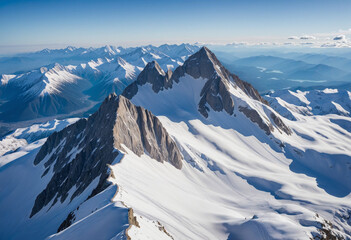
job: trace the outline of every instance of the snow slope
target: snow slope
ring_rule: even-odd
[[[55,131],[59,131],[78,120],[78,118],[69,118],[71,119],[59,120],[54,120],[41,124],[35,124],[29,127],[25,128],[20,128],[16,129],[13,133],[7,135],[0,140],[0,167],[3,166],[12,160],[28,153],[28,151],[31,151],[32,149],[30,144],[35,142],[41,139],[41,142]]]
[[[340,229],[339,234],[349,238],[351,227],[339,216],[350,211],[349,205],[351,188],[350,175],[351,135],[325,119],[310,117],[300,122],[289,122],[289,126],[297,133],[289,137],[276,132],[272,139],[250,122],[239,111],[234,119],[225,113],[212,112],[207,120],[197,113],[197,107],[192,95],[187,96],[184,92],[200,92],[188,86],[183,86],[182,90],[177,91],[177,86],[162,95],[146,90],[140,92],[141,98],[133,99],[136,104],[141,104],[159,116],[164,126],[181,147],[187,163],[180,172],[165,164],[158,164],[145,155],[139,158],[128,151],[123,161],[112,168],[116,177],[115,183],[121,188],[114,201],[122,201],[142,216],[160,221],[175,239],[241,239],[307,239],[318,233],[320,219],[316,215],[333,222]],[[179,92],[183,93],[181,102],[177,96]],[[282,148],[277,140],[287,146]],[[328,138],[320,137],[327,134]],[[165,105],[155,104],[157,102]]]
[[[341,89],[329,89],[327,88],[323,90],[319,90],[303,91],[297,90],[296,92],[289,90],[280,90],[272,93],[266,96],[266,99],[270,102],[271,106],[283,116],[288,118],[292,120],[295,120],[298,115],[322,115],[334,114],[344,116],[351,116],[351,94],[349,91]],[[296,112],[299,114],[295,116]]]
[[[115,201],[122,201],[139,215],[159,221],[175,239],[307,239],[323,235],[321,228],[340,238],[350,239],[351,224],[348,220],[351,210],[348,203],[351,197],[351,137],[350,132],[331,122],[329,117],[300,115],[297,121],[284,120],[292,131],[291,136],[276,130],[267,135],[256,123],[252,121],[240,110],[240,106],[250,106],[265,118],[266,114],[274,110],[249,96],[233,84],[229,90],[235,103],[234,114],[210,110],[207,118],[198,112],[198,106],[206,79],[196,79],[186,74],[170,87],[155,94],[150,83],[139,86],[136,95],[131,100],[134,104],[143,106],[158,116],[167,130],[181,147],[186,163],[180,172],[166,164],[160,164],[151,160],[147,155],[138,157],[128,150],[122,162],[113,166],[114,183],[119,186],[119,191],[115,197]],[[327,229],[325,221],[331,221],[334,228]],[[333,116],[339,120],[345,117]],[[145,230],[141,227],[140,234]]]
[[[351,197],[351,132],[348,124],[350,117],[336,114],[312,115],[297,111],[293,111],[294,120],[281,117],[281,121],[292,131],[283,131],[272,117],[271,113],[281,116],[263,101],[254,97],[253,89],[239,87],[240,81],[226,79],[223,68],[211,59],[196,59],[191,61],[213,64],[214,71],[210,76],[219,75],[223,81],[229,81],[226,90],[234,104],[233,113],[223,110],[214,110],[211,101],[206,102],[207,116],[198,110],[208,78],[191,76],[196,72],[189,63],[184,63],[186,73],[156,93],[150,81],[137,86],[137,91],[130,100],[133,104],[143,106],[157,116],[182,153],[184,160],[180,170],[166,161],[162,162],[152,159],[148,153],[138,155],[125,145],[120,147],[118,156],[110,166],[111,174],[108,180],[114,184],[91,198],[87,198],[99,182],[95,179],[84,191],[70,202],[68,196],[65,201],[47,205],[31,218],[29,216],[36,198],[53,176],[53,169],[41,177],[48,165],[44,166],[44,160],[36,166],[32,165],[43,139],[28,145],[32,149],[19,158],[12,154],[15,160],[0,168],[0,238],[11,239],[78,239],[125,239],[128,235],[132,239],[245,239],[249,240],[272,239],[319,239],[328,234],[341,239],[351,239],[350,203]],[[70,213],[75,213],[71,226],[56,234],[60,225]],[[268,132],[259,124],[258,115],[266,125],[272,124],[272,129]],[[242,110],[243,106],[256,111],[255,117]],[[135,220],[130,219],[128,208],[133,208]],[[327,101],[329,95],[321,94],[321,100]],[[43,157],[48,161],[52,156],[52,151]],[[68,135],[59,139],[63,142],[72,137]],[[76,190],[73,186],[68,192],[72,194]],[[106,121],[113,115],[106,113]],[[92,153],[98,149],[88,148]],[[300,95],[300,101],[307,101]]]

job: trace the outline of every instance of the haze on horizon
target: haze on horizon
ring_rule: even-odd
[[[255,44],[263,42],[267,43],[283,43],[290,41],[301,43],[311,42],[325,43],[332,41],[336,37],[340,37],[339,41],[346,44],[351,33],[351,1],[343,0],[312,0],[308,1],[298,0],[294,1],[278,0],[262,1],[258,0],[238,1],[223,0],[219,1],[199,0],[160,1],[162,0],[148,1],[135,0],[131,1],[113,0],[94,1],[72,0],[74,1],[42,0],[25,1],[21,0],[6,0],[0,2],[0,54],[7,54],[26,51],[38,50],[44,48],[60,48],[69,45],[85,47],[107,45],[133,46],[137,45],[187,42],[192,43],[199,42],[221,44],[236,42],[244,42]]]

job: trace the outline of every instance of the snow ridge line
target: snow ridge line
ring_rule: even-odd
[[[128,208],[128,221],[129,225],[127,229],[125,231],[125,235],[127,239],[128,240],[132,240],[128,233],[129,230],[133,225],[139,228],[141,228],[140,227],[139,223],[134,215],[134,213],[133,208],[129,207],[122,201],[120,201],[122,205]],[[110,164],[107,165],[111,172],[108,178],[108,179],[112,178],[116,179],[115,178],[113,171],[113,170]],[[113,199],[115,199],[115,198],[119,192],[119,187],[116,183],[117,189],[117,190],[114,195],[110,200],[110,202],[114,203]],[[117,163],[115,164],[120,164],[124,158],[124,153],[120,161]],[[122,154],[121,151],[120,153]]]

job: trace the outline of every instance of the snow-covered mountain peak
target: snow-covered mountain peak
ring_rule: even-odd
[[[39,53],[51,53],[51,49],[47,48],[44,49],[38,52]]]
[[[1,85],[5,85],[12,79],[16,77],[16,75],[12,75],[2,74],[0,80]]]
[[[72,52],[76,50],[77,50],[77,48],[73,46],[68,46],[65,48],[66,52]]]
[[[57,94],[61,92],[64,84],[76,82],[79,77],[73,74],[65,67],[60,64],[56,63],[50,67],[43,67],[38,70],[43,75],[39,79],[39,81],[33,82],[31,87],[28,92],[31,96],[33,94],[39,96],[43,96],[47,94],[49,95],[53,94]]]
[[[193,54],[199,50],[199,47],[197,46],[183,43],[183,44],[178,45],[172,44],[174,45],[164,44],[158,47],[158,50],[164,53],[173,58],[185,57]]]
[[[351,231],[350,210],[351,175],[350,160],[351,132],[350,117],[332,114],[316,116],[312,110],[324,104],[346,110],[350,99],[350,92],[331,89],[320,91],[288,91],[274,98],[287,105],[286,110],[302,107],[311,110],[312,117],[296,113],[297,118],[294,122],[279,116],[279,110],[265,101],[252,86],[228,71],[210,50],[204,48],[197,52],[173,72],[164,72],[172,62],[171,53],[188,47],[164,45],[157,48],[152,46],[143,47],[151,54],[139,55],[143,49],[114,56],[103,55],[76,66],[49,65],[44,71],[35,70],[12,79],[9,75],[1,76],[1,82],[9,81],[0,92],[24,97],[13,90],[22,87],[28,92],[44,82],[52,86],[57,76],[63,77],[67,73],[81,77],[76,84],[66,84],[64,79],[59,87],[61,94],[47,94],[24,104],[17,102],[16,106],[28,106],[25,111],[13,110],[14,115],[44,106],[60,107],[70,101],[80,105],[74,98],[83,99],[78,93],[84,89],[84,84],[78,83],[88,76],[94,86],[90,91],[95,93],[102,88],[108,96],[95,113],[64,128],[68,123],[56,121],[17,130],[0,142],[0,170],[0,223],[0,239],[220,239],[328,239],[349,239]],[[129,77],[133,82],[121,96],[110,94],[106,82],[120,84],[122,77]],[[162,56],[162,60],[156,60],[155,56]],[[1,109],[3,116],[9,114]]]
[[[164,76],[165,74],[164,70],[163,70],[157,62],[158,61],[153,60],[153,61],[148,63],[145,67],[144,69],[148,71],[152,70],[150,69],[155,69],[158,73]]]
[[[43,74],[47,72],[48,70],[48,68],[46,67],[41,67],[40,69],[40,73]]]
[[[37,165],[43,162],[45,168],[42,177],[48,174],[52,176],[46,188],[37,197],[31,212],[31,217],[40,211],[46,205],[51,204],[51,208],[59,200],[63,203],[68,196],[71,201],[82,193],[97,177],[99,182],[91,195],[95,195],[105,189],[109,185],[106,181],[109,174],[108,168],[108,164],[112,164],[116,157],[122,157],[125,148],[132,150],[136,155],[140,156],[146,153],[159,162],[168,162],[178,169],[182,168],[182,156],[175,143],[163,127],[160,121],[150,112],[140,107],[135,106],[125,97],[114,94],[110,94],[102,104],[97,112],[92,115],[87,119],[82,119],[59,132],[56,132],[49,137],[38,153],[33,163]],[[56,184],[59,180],[61,184]]]
[[[170,100],[170,95],[162,94],[154,98],[161,98],[157,102],[171,102],[168,108],[173,109],[187,108],[182,106],[179,98],[186,98],[185,95],[189,93],[189,88],[199,88],[193,90],[187,104],[193,102],[203,117],[209,118],[210,112],[225,112],[230,115],[234,116],[236,111],[242,112],[249,119],[257,124],[269,135],[276,128],[290,135],[291,131],[278,116],[268,105],[267,101],[263,99],[252,85],[239,79],[237,76],[231,73],[222,65],[214,54],[208,48],[204,47],[192,55],[185,61],[183,65],[178,67],[173,73],[169,72],[165,75],[164,71],[159,71],[159,67],[155,61],[148,64],[138,77],[137,80],[127,87],[122,94],[133,101],[136,97],[136,104],[144,106],[159,115],[164,115],[166,112],[159,112],[154,105],[145,103],[151,100],[147,89],[150,83],[153,92],[157,94],[166,91],[179,91],[179,95],[173,96],[177,99]],[[164,111],[168,111],[166,105]]]
[[[110,55],[111,56],[116,55],[121,52],[121,50],[114,46],[108,45],[107,44],[104,48],[104,51]]]

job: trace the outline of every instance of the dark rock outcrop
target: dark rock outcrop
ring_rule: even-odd
[[[266,123],[255,109],[252,109],[247,107],[239,106],[239,111],[240,111],[253,122],[257,124],[268,135],[273,131],[274,131],[273,125],[270,123]],[[287,135],[291,135],[292,133],[291,129],[284,124],[284,122],[274,113],[272,111],[270,115],[273,121],[273,122],[278,129],[280,131],[284,131]],[[268,117],[266,120],[269,121]]]
[[[279,129],[289,135],[293,134],[292,133],[291,129],[285,125],[283,121],[282,121],[280,117],[279,117],[275,114],[272,111],[271,115],[271,119],[272,117],[273,121],[278,128]]]
[[[231,73],[226,69],[221,64],[213,53],[204,46],[200,51],[193,55],[185,62],[183,66],[177,68],[173,74],[174,78],[179,78],[187,74],[195,78],[199,78],[208,79],[201,91],[201,99],[199,103],[199,109],[200,113],[206,117],[208,116],[208,109],[206,109],[206,103],[215,111],[221,111],[224,109],[229,115],[233,114],[234,108],[234,102],[230,95],[229,90],[230,81],[231,77]]]
[[[161,162],[166,161],[170,163],[174,166],[179,169],[182,167],[182,157],[178,148],[173,140],[168,134],[157,117],[156,117],[149,111],[141,107],[137,107],[134,105],[127,99],[121,96],[119,102],[116,122],[113,129],[114,143],[115,148],[123,150],[122,144],[123,144],[139,156],[143,154],[146,151],[149,156]]]
[[[138,76],[136,81],[135,81],[125,89],[122,95],[123,95],[129,99],[130,99],[137,93],[139,84],[141,86],[149,82],[152,86],[153,91],[157,93],[161,90],[171,87],[171,84],[170,79],[172,75],[172,71],[169,70],[166,74],[155,60],[147,64],[143,70]]]
[[[70,212],[66,219],[62,222],[57,231],[58,232],[62,231],[72,225],[72,223],[75,219],[75,217],[74,212]]]
[[[129,100],[122,96],[118,97],[112,93],[105,100],[97,112],[92,115],[87,119],[82,119],[59,132],[52,134],[41,148],[34,161],[35,166],[44,161],[45,170],[43,175],[52,171],[52,177],[47,186],[37,197],[31,213],[31,217],[52,201],[52,206],[59,200],[63,203],[69,195],[69,191],[75,186],[75,190],[70,197],[70,201],[80,194],[92,183],[94,179],[98,178],[98,185],[93,191],[94,195],[105,189],[108,185],[107,180],[109,172],[107,165],[112,163],[120,153],[117,149],[123,151],[122,143],[140,157],[144,152],[148,154],[153,158],[160,162],[166,161],[170,163],[178,169],[182,168],[182,156],[175,143],[163,127],[160,121],[148,111],[141,107],[134,106]]]
[[[243,112],[245,116],[249,118],[252,122],[256,123],[260,128],[264,130],[267,135],[269,135],[274,129],[272,125],[273,124],[268,124],[264,122],[262,118],[259,114],[255,109],[251,109],[247,107],[239,106],[239,111]]]

